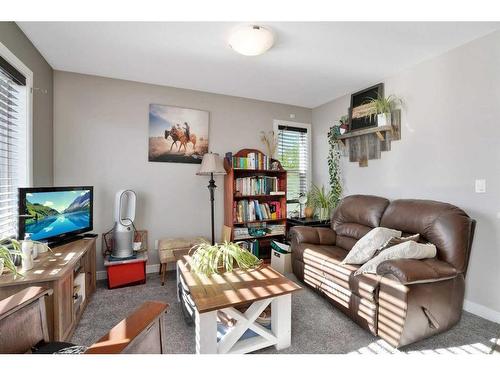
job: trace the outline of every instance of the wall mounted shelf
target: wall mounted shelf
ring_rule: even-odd
[[[391,141],[401,140],[401,110],[396,110],[391,113],[392,124],[387,126],[365,128],[346,133],[337,138],[342,143],[344,155],[349,157],[349,161],[354,162],[358,162],[360,167],[368,167],[368,160],[377,159],[381,159],[381,151],[390,151],[391,147]]]

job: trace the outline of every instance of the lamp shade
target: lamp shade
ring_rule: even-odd
[[[225,175],[226,173],[223,164],[222,160],[219,155],[220,154],[214,153],[205,153],[203,157],[202,162],[200,168],[196,174],[199,175],[212,175],[210,174],[219,175]]]

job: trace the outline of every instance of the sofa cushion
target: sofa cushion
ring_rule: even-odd
[[[406,233],[420,233],[421,240],[430,242],[436,245],[438,259],[448,262],[456,268],[458,272],[465,272],[467,267],[468,259],[474,226],[474,221],[462,210],[457,207],[447,203],[427,200],[402,199],[391,202],[383,214],[380,224],[382,226],[400,230]]]
[[[365,235],[372,229],[379,226],[380,220],[386,207],[390,203],[387,199],[375,196],[359,195],[353,195],[343,199],[335,210],[332,219],[332,227],[335,231],[337,235],[336,246],[341,247],[349,251],[359,239]]]
[[[322,260],[328,258],[340,258],[340,262],[346,255],[347,251],[343,249],[336,246],[324,245],[319,245],[308,243],[298,243],[293,249],[293,257],[298,260],[302,261],[306,258],[312,259],[317,261]]]
[[[373,228],[379,226],[380,220],[386,208],[389,204],[389,200],[381,197],[366,195],[352,195],[343,199],[335,211],[333,218],[333,228],[335,231],[337,225],[345,223],[355,223]]]
[[[299,260],[304,263],[304,279],[308,280],[310,285],[315,287],[326,286],[331,290],[335,290],[349,297],[350,293],[354,293],[358,296],[373,302],[376,302],[376,293],[381,277],[374,275],[364,275],[354,276],[354,272],[359,268],[355,265],[345,265],[341,264],[347,252],[343,249],[335,246],[325,246],[306,244],[300,244],[301,256]]]

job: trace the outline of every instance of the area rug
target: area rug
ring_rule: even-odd
[[[353,322],[322,297],[304,285],[302,290],[292,295],[292,343],[290,347],[278,352],[295,354],[318,353],[344,354],[349,353],[454,353],[458,354],[475,353],[499,353],[494,349],[500,334],[500,325],[484,319],[464,311],[460,322],[449,331],[397,350],[393,348],[383,340],[372,335]],[[193,327],[186,324],[179,304],[176,299],[175,276],[174,272],[169,272],[167,282],[162,287],[158,275],[149,275],[146,284],[111,290],[107,289],[104,281],[99,281],[96,293],[92,297],[74,333],[71,342],[80,345],[91,345],[145,301],[154,300],[168,302],[170,306],[165,316],[168,353],[194,353],[195,348]],[[272,347],[261,350],[255,353],[279,353]],[[287,275],[297,281],[293,275]]]

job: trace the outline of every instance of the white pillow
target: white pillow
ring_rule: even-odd
[[[370,260],[377,250],[388,241],[391,237],[401,237],[402,233],[403,232],[392,229],[382,227],[378,227],[371,230],[359,240],[356,243],[342,262],[342,264],[362,264]]]
[[[433,258],[436,256],[437,252],[436,246],[430,243],[425,244],[412,241],[407,241],[394,246],[393,246],[382,251],[380,254],[364,264],[355,273],[355,275],[366,273],[376,274],[376,271],[379,264],[387,260],[396,259],[418,259]]]

